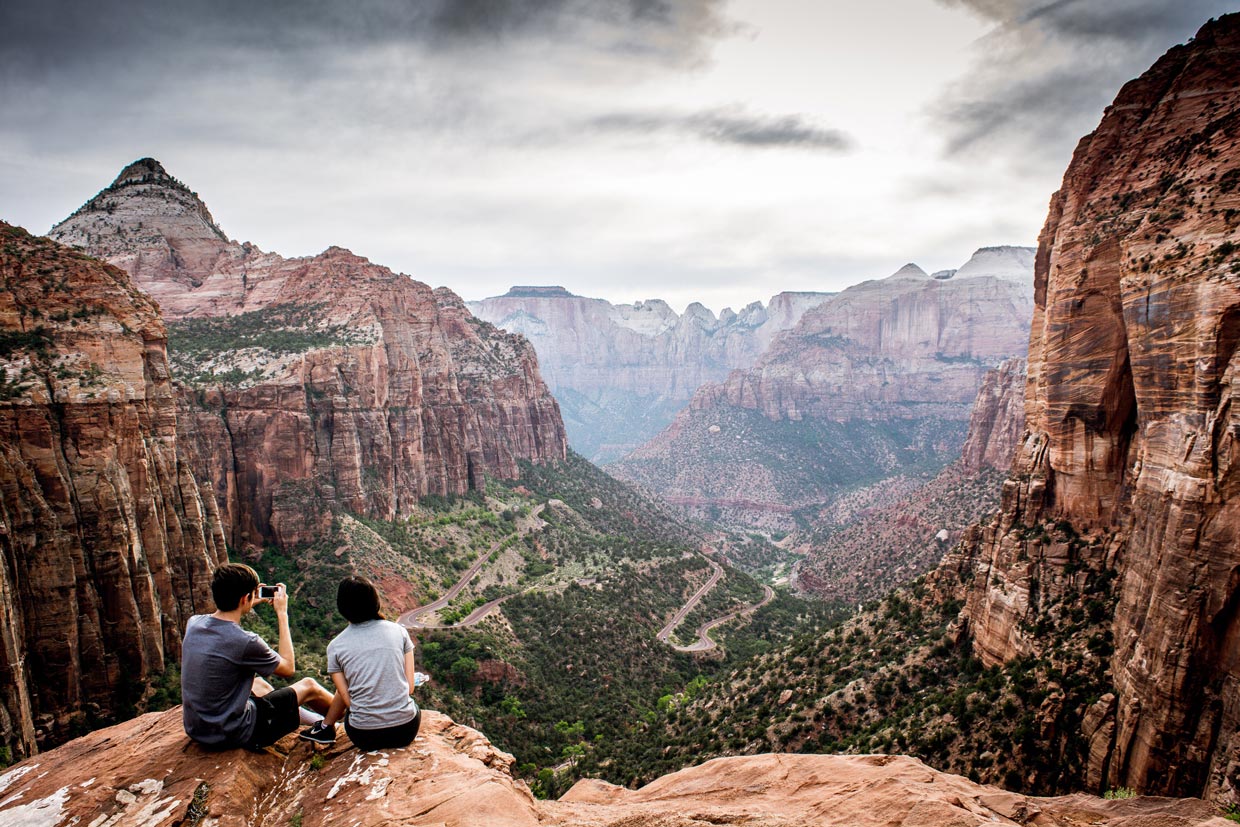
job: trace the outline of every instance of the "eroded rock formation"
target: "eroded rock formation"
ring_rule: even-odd
[[[983,248],[953,276],[934,279],[912,263],[887,278],[859,283],[806,312],[795,327],[779,335],[752,369],[733,371],[725,382],[703,386],[668,429],[612,468],[619,477],[646,485],[671,501],[710,516],[752,526],[792,527],[788,512],[799,511],[808,517],[849,490],[913,470],[940,469],[955,459],[964,439],[971,409],[988,370],[1008,357],[1024,355],[1032,306],[1032,250],[1021,248]]]
[[[41,742],[62,740],[70,728],[128,712],[141,703],[147,680],[178,661],[184,621],[192,614],[210,609],[209,573],[225,554],[224,538],[209,485],[200,485],[180,449],[175,393],[168,368],[165,328],[155,303],[135,289],[126,273],[0,221],[0,644],[0,736],[15,756],[30,755]]]
[[[1010,359],[988,372],[984,378],[971,413],[968,433],[962,451],[962,462],[965,469],[973,473],[988,468],[1004,471],[1009,469],[1024,435],[1025,423],[1024,398],[1027,374],[1025,359]]]
[[[49,234],[129,269],[137,285],[159,301],[171,322],[171,353],[180,389],[182,439],[190,444],[199,474],[213,482],[230,542],[238,548],[293,545],[320,535],[330,514],[340,509],[385,520],[407,513],[423,494],[463,493],[485,474],[515,477],[519,460],[563,459],[567,445],[557,405],[540,378],[535,355],[527,342],[472,317],[458,297],[443,288],[436,290],[335,246],[310,258],[288,259],[228,240],[197,197],[149,158],[128,166],[114,182]]]
[[[576,296],[561,287],[513,287],[508,294],[468,304],[478,317],[526,338],[535,346],[543,373],[560,402],[575,449],[598,463],[617,459],[661,430],[704,383],[721,381],[732,369],[751,366],[777,333],[793,326],[806,311],[830,297],[830,293],[786,292],[772,297],[767,307],[756,301],[737,313],[727,308],[718,316],[699,303],[692,303],[681,315],[658,299],[618,306],[603,300]]]
[[[313,747],[290,736],[265,752],[206,753],[184,738],[179,708],[149,715],[82,738],[0,774],[0,822],[22,824],[101,823],[121,827],[211,824],[220,827],[268,827],[364,824],[373,827],[430,825],[508,827],[600,827],[623,824],[629,827],[745,823],[782,827],[810,824],[855,827],[963,827],[999,823],[1028,823],[1043,827],[1171,825],[1211,827],[1227,825],[1216,808],[1199,800],[1156,799],[1107,801],[1083,795],[1054,798],[1025,797],[938,772],[911,758],[886,756],[766,755],[718,759],[663,777],[636,791],[592,780],[579,781],[560,801],[536,801],[524,783],[512,777],[513,757],[496,749],[482,734],[431,711],[424,712],[421,732],[409,748],[361,754],[342,735],[318,769],[311,764]]]
[[[965,619],[976,650],[989,665],[1020,655],[1043,656],[1048,645],[1036,632],[1041,618],[1099,608],[1114,604],[1113,616],[1078,630],[1079,642],[1094,636],[1092,651],[1106,670],[1115,691],[1098,699],[1085,716],[1084,733],[1089,741],[1087,778],[1094,788],[1127,785],[1150,793],[1201,794],[1235,802],[1240,784],[1240,397],[1240,16],[1231,15],[1206,24],[1191,43],[1172,49],[1141,77],[1125,86],[1094,132],[1081,140],[1052,205],[1039,243],[1026,410],[1027,433],[1004,489],[1001,521],[981,529],[944,568],[966,577]],[[1085,595],[1087,583],[1112,583],[1103,594]]]

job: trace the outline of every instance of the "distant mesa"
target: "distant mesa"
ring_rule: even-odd
[[[562,286],[547,286],[525,285],[525,286],[512,286],[509,291],[499,298],[579,298]]]
[[[931,278],[938,280],[946,280],[952,278],[958,271],[955,269],[946,269],[944,270],[937,271],[931,274]]]
[[[751,366],[777,334],[795,325],[805,312],[827,300],[833,294],[808,292],[779,293],[766,304],[754,301],[737,312],[726,308],[717,316],[699,301],[689,304],[682,315],[658,297],[624,304],[573,295],[562,286],[514,286],[506,295],[467,304],[478,318],[527,337],[538,352],[540,370],[555,393],[574,448],[594,462],[614,461],[663,430],[703,383],[723,381],[733,369]]]

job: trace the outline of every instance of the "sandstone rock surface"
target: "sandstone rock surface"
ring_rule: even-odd
[[[1008,471],[1023,437],[1025,426],[1025,413],[1024,398],[1027,374],[1025,359],[1010,359],[985,374],[971,413],[968,433],[962,451],[962,459],[965,469],[974,472],[987,468]]]
[[[556,403],[541,379],[534,352],[525,341],[473,318],[458,297],[443,288],[436,290],[335,246],[310,258],[288,259],[227,240],[197,197],[149,158],[129,165],[111,185],[49,234],[129,269],[136,284],[159,301],[171,323],[172,358],[181,387],[181,436],[191,446],[197,473],[213,482],[230,543],[241,550],[273,543],[286,547],[318,536],[331,513],[343,510],[386,520],[406,514],[423,494],[462,494],[487,474],[513,478],[519,460],[543,461],[565,457],[566,439]]]
[[[723,383],[704,385],[668,429],[610,468],[621,478],[647,486],[671,502],[689,506],[696,512],[744,525],[787,529],[794,524],[789,512],[800,512],[812,521],[815,509],[828,506],[844,492],[914,469],[938,470],[956,459],[973,405],[988,370],[1008,358],[1025,354],[1033,300],[1032,251],[1026,248],[983,248],[951,278],[932,278],[912,263],[888,277],[859,283],[806,312],[795,327],[779,335],[752,369],[733,371]],[[1026,266],[1024,282],[1012,276],[1019,262]],[[999,275],[983,272],[993,264]]]
[[[703,383],[723,380],[731,369],[751,366],[777,333],[793,326],[808,309],[829,298],[830,293],[786,292],[772,297],[766,307],[756,301],[737,313],[727,308],[718,315],[696,302],[679,315],[663,301],[655,299],[626,306],[574,295],[561,287],[513,287],[508,294],[467,304],[477,316],[505,330],[525,336],[537,351],[541,370],[561,404],[575,449],[597,462],[617,459],[662,429]]]
[[[524,783],[511,777],[512,757],[496,749],[484,736],[437,713],[425,710],[420,734],[409,748],[361,754],[342,735],[319,770],[311,765],[312,747],[290,736],[262,753],[202,751],[183,735],[179,708],[146,716],[91,734],[0,774],[0,823],[46,827],[74,823],[123,827],[210,824],[220,827],[283,827],[294,820],[306,827],[325,825],[533,827],[537,825],[654,827],[741,823],[788,827],[812,824],[857,827],[940,827],[1002,823],[1070,827],[1085,823],[1110,827],[1222,827],[1217,808],[1197,800],[1151,799],[1104,801],[1084,795],[1044,799],[1025,797],[938,772],[911,758],[884,756],[768,755],[718,759],[663,777],[636,791],[583,779],[559,801],[535,801]]]
[[[165,329],[155,304],[134,287],[125,272],[0,222],[0,674],[0,736],[15,756],[29,755],[43,741],[57,742],[86,718],[106,720],[140,703],[146,680],[178,661],[184,621],[192,614],[210,609],[209,573],[225,555],[224,538],[211,489],[196,478],[179,443],[176,397],[168,366]]]
[[[1240,455],[1240,55],[1240,16],[1230,15],[1206,24],[1190,44],[1174,48],[1142,76],[1125,86],[1094,132],[1081,140],[1052,205],[1039,245],[1026,408],[1027,432],[1004,491],[1001,521],[981,529],[945,568],[967,577],[965,624],[988,665],[1045,649],[1034,631],[1042,607],[1080,601],[1084,581],[1113,582],[1114,615],[1106,626],[1081,632],[1115,642],[1108,666],[1114,696],[1088,709],[1088,782],[1094,788],[1126,785],[1152,793],[1199,794],[1235,802],[1240,785]],[[1048,525],[1063,538],[1047,537]]]

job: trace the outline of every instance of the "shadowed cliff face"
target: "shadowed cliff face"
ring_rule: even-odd
[[[29,755],[39,742],[62,740],[71,726],[133,712],[148,679],[178,661],[184,621],[192,614],[210,609],[209,573],[225,554],[223,534],[210,489],[197,483],[177,440],[178,414],[167,362],[164,327],[155,304],[133,287],[126,273],[0,222],[0,518],[0,735],[16,756]]]
[[[540,378],[535,354],[526,341],[474,319],[451,291],[435,290],[335,246],[311,258],[288,259],[225,239],[197,197],[147,158],[129,166],[114,183],[50,233],[130,270],[137,285],[158,300],[170,320],[170,351],[176,377],[181,383],[182,435],[202,476],[213,481],[230,541],[238,549],[272,543],[289,546],[318,536],[332,513],[341,509],[387,520],[407,513],[423,494],[462,494],[488,474],[509,478],[517,475],[517,461],[564,459],[567,445],[557,405]]]
[[[1028,365],[1027,435],[1004,490],[1004,514],[963,551],[973,578],[966,613],[980,653],[989,664],[1040,649],[1029,623],[1041,603],[1070,594],[1087,571],[1113,571],[1118,578],[1110,670],[1115,690],[1091,711],[1090,784],[1129,785],[1151,793],[1208,794],[1233,801],[1240,784],[1240,475],[1240,356],[1240,17],[1232,15],[1206,25],[1191,44],[1173,49],[1140,78],[1125,86],[1095,132],[1081,141],[1052,204],[1038,251],[1035,309]],[[1069,523],[1080,540],[1054,544],[1030,536],[1032,529],[1058,521]]]

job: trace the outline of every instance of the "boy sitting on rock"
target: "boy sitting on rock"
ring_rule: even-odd
[[[334,696],[311,677],[277,690],[262,678],[272,675],[288,678],[294,674],[295,662],[288,617],[288,593],[283,583],[274,588],[274,597],[260,597],[260,578],[250,566],[229,563],[216,569],[210,587],[218,611],[210,615],[195,615],[189,619],[183,644],[181,677],[184,729],[191,739],[210,748],[246,747],[258,750],[320,717],[299,708],[304,704],[321,713],[326,713]],[[240,628],[239,620],[257,605],[269,601],[275,609],[278,623],[278,652],[273,650],[256,634]]]

